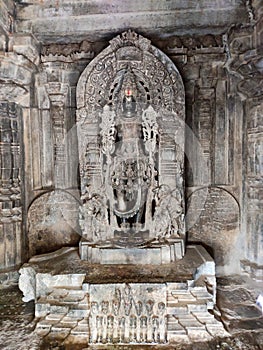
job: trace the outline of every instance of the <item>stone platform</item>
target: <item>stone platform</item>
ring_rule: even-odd
[[[110,247],[106,248],[101,247],[97,247],[84,240],[81,240],[80,245],[80,255],[83,260],[87,260],[91,263],[110,264],[114,265],[117,264],[151,264],[153,265],[168,264],[175,261],[180,259],[184,256],[185,246],[183,239],[178,239],[168,243],[162,245],[158,244],[154,245],[154,244],[149,247],[140,248],[138,247],[129,247],[114,248]]]
[[[158,266],[146,265],[96,265],[80,260],[76,248],[65,248],[54,253],[35,257],[21,268],[20,273],[19,287],[24,292],[24,301],[35,300],[35,316],[37,320],[36,332],[40,335],[62,340],[66,343],[105,344],[160,344],[201,340],[209,340],[213,336],[228,335],[221,322],[217,321],[212,313],[215,303],[216,284],[215,279],[215,264],[204,248],[200,246],[189,246],[183,259],[171,264],[166,264]]]

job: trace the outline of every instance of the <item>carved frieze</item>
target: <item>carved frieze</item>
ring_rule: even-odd
[[[166,284],[153,284],[149,285],[139,284],[107,284],[107,296],[105,299],[105,285],[100,285],[90,285],[90,314],[89,318],[90,338],[90,343],[162,343],[166,342],[167,333],[166,322]]]

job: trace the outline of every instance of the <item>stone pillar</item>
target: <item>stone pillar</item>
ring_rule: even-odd
[[[6,1],[3,8],[3,2],[0,1],[0,10],[4,8],[8,8],[7,15],[10,15],[10,25],[9,30],[6,26],[6,22],[0,21],[0,31],[4,31],[7,39],[5,49],[0,46],[0,78],[1,82],[0,87],[0,263],[1,281],[12,276],[12,272],[7,272],[13,270],[26,260],[26,232],[25,221],[27,203],[26,194],[26,189],[24,185],[24,175],[27,168],[28,158],[24,150],[28,150],[27,138],[24,136],[24,132],[27,128],[30,100],[30,89],[33,75],[38,62],[38,48],[36,40],[29,35],[24,36],[11,33],[12,18],[9,6],[12,1]]]
[[[21,251],[23,239],[22,234],[22,205],[21,201],[22,187],[22,176],[21,171],[23,148],[22,150],[21,108],[17,107],[15,103],[2,102],[0,105],[0,244],[0,269],[5,269],[19,265],[22,261],[22,256]]]
[[[243,184],[243,189],[241,205],[242,220],[241,225],[241,231],[243,232],[244,250],[242,264],[243,269],[252,277],[263,280],[263,240],[262,227],[263,217],[262,213],[263,205],[262,187],[263,175],[262,148],[263,150],[263,137],[262,133],[263,129],[262,117],[263,103],[263,62],[260,50],[263,44],[262,39],[263,28],[262,9],[258,1],[247,2],[247,8],[250,25],[245,28],[234,29],[229,35],[229,60],[226,65],[230,74],[234,77],[235,82],[236,94],[240,96],[243,104],[243,149],[242,156],[243,164],[242,168]]]
[[[238,200],[241,192],[241,177],[235,177],[236,170],[240,168],[241,151],[240,142],[242,138],[242,132],[239,128],[240,120],[240,114],[235,101],[236,92],[231,91],[232,83],[229,79],[225,66],[227,56],[223,40],[223,35],[199,35],[175,37],[170,41],[167,50],[178,65],[186,82],[186,151],[187,167],[186,171],[187,201],[187,213],[186,217],[188,234],[188,239],[193,242],[205,243],[216,262],[216,273],[219,275],[223,274],[238,273],[240,269],[240,221]]]

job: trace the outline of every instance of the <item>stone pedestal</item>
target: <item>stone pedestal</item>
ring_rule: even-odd
[[[153,266],[149,264],[142,265],[124,264],[99,265],[80,260],[77,248],[64,248],[54,253],[34,257],[22,267],[19,285],[24,294],[25,300],[36,299],[35,315],[37,319],[36,332],[41,335],[65,340],[65,342],[79,342],[87,344],[157,344],[200,340],[200,336],[204,339],[210,339],[216,333],[220,335],[226,335],[223,325],[215,319],[211,313],[215,304],[216,281],[215,276],[215,265],[213,260],[202,246],[188,246],[184,257],[176,262]]]
[[[176,241],[170,242],[169,244],[161,245],[160,244],[142,248],[138,247],[115,248],[109,247],[103,247],[95,246],[84,240],[80,241],[80,256],[82,260],[86,260],[91,263],[108,264],[154,264],[152,265],[168,264],[176,261],[177,260],[182,259],[185,249],[184,242],[181,238]]]

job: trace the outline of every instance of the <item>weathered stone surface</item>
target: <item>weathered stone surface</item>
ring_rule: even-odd
[[[250,279],[236,276],[236,278],[230,279],[219,279],[219,283],[217,295],[218,301],[218,307],[220,308],[222,316],[221,317],[228,331],[233,334],[237,334],[242,330],[255,330],[262,329],[263,323],[262,313],[260,309],[256,307],[256,302],[258,295],[262,293],[262,282],[256,282]]]
[[[10,0],[1,0],[0,3],[0,26],[1,32],[3,29],[3,32],[11,34],[12,32],[13,34],[14,26],[14,19],[15,5],[14,1]]]
[[[244,5],[238,1],[220,0],[216,1],[200,1],[197,6],[195,2],[191,2],[186,5],[183,1],[172,2],[144,1],[143,5],[139,0],[131,2],[126,0],[121,2],[114,2],[110,4],[94,1],[81,1],[81,3],[73,1],[64,1],[61,7],[54,1],[47,3],[42,3],[34,2],[29,5],[25,6],[24,1],[19,5],[17,26],[19,31],[24,32],[33,32],[36,37],[44,42],[59,41],[64,43],[73,40],[77,41],[82,39],[98,40],[106,37],[108,40],[112,35],[112,33],[116,34],[129,28],[134,29],[138,28],[143,35],[147,34],[162,37],[162,33],[172,34],[177,33],[181,34],[188,33],[192,34],[198,31],[207,32],[207,28],[212,32],[224,32],[226,28],[235,23],[248,22],[246,10]],[[65,31],[68,34],[66,40],[64,36]],[[67,19],[65,22],[65,15]]]
[[[189,239],[192,241],[204,242],[208,246],[212,248],[216,263],[218,273],[231,273],[239,271],[239,264],[234,265],[241,253],[237,249],[235,253],[233,251],[229,251],[228,246],[237,245],[238,243],[237,239],[239,226],[239,208],[235,199],[227,192],[220,188],[213,188],[211,187],[198,190],[191,195],[188,201],[187,222],[189,235]]]
[[[1,102],[0,131],[0,267],[3,271],[0,280],[4,285],[16,274],[9,270],[26,259],[29,228],[31,253],[34,255],[33,240],[40,251],[52,250],[69,243],[77,243],[77,235],[72,237],[71,232],[79,232],[72,220],[78,222],[78,211],[67,195],[65,200],[54,196],[53,203],[60,204],[55,208],[46,204],[49,191],[65,190],[77,197],[82,188],[80,179],[83,171],[92,174],[93,168],[79,170],[78,135],[75,120],[93,119],[102,125],[98,134],[95,125],[86,127],[82,140],[97,135],[105,146],[110,128],[107,122],[108,112],[91,114],[93,107],[103,107],[108,95],[115,99],[120,81],[127,77],[127,72],[116,77],[112,72],[124,70],[128,58],[137,74],[136,80],[145,91],[146,103],[159,99],[159,105],[182,117],[184,98],[182,92],[185,88],[186,125],[176,124],[178,138],[187,158],[183,165],[183,152],[179,157],[186,189],[187,196],[199,199],[191,215],[188,238],[205,246],[215,257],[217,274],[228,274],[242,271],[259,281],[263,281],[262,208],[262,163],[260,159],[262,146],[262,47],[263,29],[262,5],[260,0],[242,1],[228,0],[189,2],[176,1],[114,2],[62,0],[38,1],[23,1],[0,0],[0,98]],[[252,349],[261,348],[262,317],[255,305],[257,285],[251,282],[251,288],[234,285],[218,288],[218,301],[225,326],[234,334],[245,329],[250,332],[243,337],[216,339],[216,335],[227,336],[224,330],[207,310],[213,310],[215,299],[215,263],[201,251],[189,246],[181,263],[157,265],[183,256],[184,248],[169,250],[164,238],[157,259],[144,255],[140,249],[123,248],[131,240],[120,236],[114,241],[122,244],[122,261],[132,256],[135,262],[140,257],[140,266],[111,265],[98,267],[85,262],[80,263],[76,249],[53,255],[56,266],[56,276],[51,276],[53,265],[43,256],[30,262],[39,268],[37,279],[30,271],[22,273],[21,286],[30,299],[34,297],[34,283],[43,293],[36,304],[36,315],[43,318],[38,331],[52,343],[57,338],[76,349],[72,343],[89,338],[89,283],[83,282],[83,274],[89,282],[100,284],[97,276],[104,276],[104,282],[110,284],[166,284],[169,291],[167,299],[169,342],[193,342],[202,335],[207,341],[197,348]],[[161,213],[156,230],[167,233],[166,216],[175,206],[175,195],[162,198],[158,191],[155,211]],[[135,50],[129,47],[134,38],[122,39],[113,37],[129,27],[148,39],[138,42]],[[18,348],[9,323],[5,322],[1,330],[7,334],[6,340],[0,334],[0,343],[9,350]],[[158,339],[157,318],[147,315],[148,326],[141,339]],[[134,330],[139,318],[134,308],[124,337],[138,341],[139,337]],[[103,250],[107,253],[102,260],[96,249],[92,248],[95,261],[119,262],[119,251]],[[163,119],[161,127],[175,136],[171,115],[163,110],[157,124]],[[80,141],[83,164],[92,163],[92,147]],[[25,339],[25,348],[37,346],[34,340],[30,345],[26,333],[14,322],[19,339]],[[156,47],[171,59],[179,70],[168,82],[166,73],[174,66]],[[111,315],[107,314],[108,329],[105,338],[113,336]],[[113,48],[113,56],[103,56],[109,39]],[[172,183],[178,170],[165,166]],[[87,226],[87,219],[97,217],[98,212],[82,217],[82,226]],[[71,205],[70,218],[59,217],[59,207],[66,213]],[[124,129],[118,120],[116,137],[120,139]],[[74,282],[74,274],[81,275],[82,287]],[[158,131],[157,142],[162,143],[162,133]],[[86,66],[95,68],[85,76]],[[144,119],[144,132],[151,129]],[[155,48],[149,50],[149,39],[154,43]],[[152,61],[145,58],[149,52],[153,53]],[[44,242],[40,243],[35,238],[39,233]],[[153,266],[144,266],[145,262],[157,263]],[[170,157],[171,152],[166,150],[162,155]],[[81,75],[79,90],[76,97],[77,84]],[[3,108],[3,103],[9,106],[9,113]],[[208,188],[209,197],[201,195]],[[97,65],[89,64],[94,57]],[[180,75],[184,84],[178,85]],[[23,123],[17,124],[19,114]],[[167,147],[174,150],[174,142]],[[91,232],[86,228],[86,239]],[[105,193],[100,186],[98,194]],[[73,260],[68,263],[68,253]],[[103,329],[98,323],[98,333]],[[177,97],[171,99],[171,91]],[[132,128],[126,128],[133,136]],[[101,307],[100,316],[105,318]],[[78,319],[84,317],[84,324]]]
[[[0,155],[1,159],[0,164],[0,240],[0,269],[8,269],[12,267],[16,267],[22,262],[23,256],[23,234],[22,217],[23,213],[22,206],[22,194],[23,183],[22,174],[22,161],[23,153],[21,129],[22,123],[21,109],[14,103],[2,102],[0,105]]]
[[[46,3],[32,2],[28,4],[24,1],[15,4],[11,1],[1,1],[1,11],[0,28],[2,44],[0,100],[9,100],[27,107],[32,104],[30,111],[24,109],[25,170],[26,178],[25,198],[22,204],[26,210],[31,202],[46,189],[57,187],[68,188],[78,186],[77,177],[72,168],[77,169],[77,162],[71,162],[77,153],[77,136],[72,133],[73,137],[61,146],[61,141],[74,124],[76,99],[75,95],[78,78],[93,56],[98,54],[107,45],[106,41],[114,36],[114,31],[106,27],[104,18],[110,14],[116,19],[114,27],[119,31],[124,24],[123,19],[129,16],[130,27],[137,29],[167,53],[177,64],[186,86],[186,121],[193,131],[186,138],[186,153],[191,163],[186,173],[186,183],[191,194],[195,190],[194,186],[206,186],[210,184],[224,186],[236,199],[240,206],[241,220],[239,221],[242,227],[237,235],[237,242],[244,241],[246,246],[241,255],[235,253],[237,262],[243,258],[243,267],[257,278],[262,278],[261,257],[262,247],[259,230],[261,220],[260,213],[257,209],[260,205],[260,166],[258,153],[260,149],[260,126],[251,127],[250,123],[256,115],[260,115],[262,90],[261,86],[262,62],[259,49],[262,41],[262,23],[261,8],[258,1],[242,3],[238,1],[222,1],[217,2],[182,3],[145,3],[137,8],[136,3],[108,4],[84,1],[77,5],[74,1],[64,1],[63,6],[54,1]],[[246,182],[248,206],[242,202],[243,181],[239,170],[242,165],[242,153],[246,158],[246,146],[249,154]],[[65,40],[63,25],[59,26],[59,21],[64,21],[64,16],[68,16],[67,27],[73,33]],[[156,27],[150,30],[147,19],[158,18]],[[226,33],[227,26],[234,23],[246,23],[246,26],[234,26]],[[242,131],[247,128],[247,139],[242,146]],[[97,20],[96,33],[90,26],[93,19]],[[14,34],[14,19],[15,7],[17,16],[16,33]],[[45,41],[40,52],[41,43],[37,39]],[[247,100],[244,111],[242,99]],[[45,30],[45,25],[55,23]],[[217,18],[213,20],[213,13],[217,13]],[[39,73],[33,76],[37,66]],[[201,153],[195,152],[201,145]],[[82,20],[91,19],[83,25]],[[222,272],[230,268],[220,268]],[[100,30],[100,21],[104,22]],[[243,115],[244,124],[240,123]],[[196,135],[196,142],[191,141]],[[73,22],[76,17],[81,20]],[[207,244],[214,247],[216,243]],[[125,29],[129,26],[126,20]],[[39,61],[40,53],[43,59]]]
[[[40,51],[39,47],[39,43],[34,37],[29,35],[25,36],[17,35],[15,35],[10,38],[8,45],[8,50],[16,53],[25,57],[31,62],[37,66],[39,65],[39,61],[40,57],[39,52]]]
[[[79,203],[77,199],[69,193],[57,190],[44,194],[34,201],[30,207],[28,215],[28,228],[29,250],[29,256],[53,251],[64,246],[69,246],[76,245],[80,238],[80,231],[78,223],[78,211]]]
[[[96,344],[156,343],[177,342],[183,336],[187,339],[197,340],[197,332],[201,331],[203,339],[207,340],[211,338],[209,331],[205,326],[211,326],[211,319],[208,310],[214,307],[215,294],[207,292],[209,287],[205,282],[213,278],[215,283],[215,269],[203,267],[212,263],[212,259],[202,247],[189,247],[188,253],[180,260],[172,264],[164,265],[159,273],[150,263],[143,273],[143,282],[136,282],[135,276],[130,275],[132,283],[125,282],[128,271],[136,266],[123,265],[123,282],[117,283],[112,281],[112,276],[108,276],[110,283],[101,274],[102,267],[98,269],[86,261],[81,260],[76,254],[76,249],[62,249],[58,252],[34,257],[20,269],[21,277],[20,285],[25,295],[24,300],[30,300],[35,297],[36,306],[35,311],[35,316],[40,319],[36,327],[37,334],[59,340],[64,339],[69,336],[73,339],[79,333],[88,335],[89,343]],[[180,282],[173,282],[167,283],[168,278],[163,275],[171,269],[174,271],[177,267],[176,275]],[[213,329],[223,333],[223,325],[214,319]],[[95,280],[88,272],[92,267],[97,275]],[[197,316],[200,312],[203,318],[201,322]],[[83,323],[76,326],[82,318]],[[204,281],[200,287],[200,278]],[[78,265],[77,273],[74,264]],[[28,287],[24,284],[28,279]],[[213,292],[217,288],[214,283]],[[32,294],[32,286],[36,287]],[[185,271],[188,264],[187,276]],[[72,268],[72,274],[68,269]]]
[[[0,321],[1,325],[0,330],[0,337],[1,345],[5,350],[14,349],[33,349],[38,350],[43,349],[54,349],[59,346],[63,346],[70,350],[82,350],[87,348],[87,320],[78,321],[78,325],[70,332],[77,335],[73,337],[69,336],[62,345],[60,341],[51,337],[42,339],[41,336],[49,335],[49,325],[46,319],[43,323],[43,330],[39,327],[42,321],[39,321],[35,331],[35,322],[31,322],[34,316],[34,307],[33,303],[26,303],[22,302],[21,293],[17,288],[0,289]],[[191,343],[186,335],[177,334],[177,340],[176,344],[164,345],[147,345],[147,349],[154,350],[175,347],[179,350],[194,350],[198,349],[207,350],[221,349],[244,350],[256,350],[260,349],[262,342],[262,329],[245,331],[240,329],[239,333],[223,338],[219,338],[216,333],[211,341],[200,341],[200,338],[197,342]],[[138,350],[144,349],[145,345],[139,344],[135,345],[129,345],[129,347]],[[98,349],[105,350],[105,344],[99,345],[95,345]],[[123,350],[123,345],[114,345],[114,349]],[[64,320],[68,320],[67,315],[60,319],[63,324]],[[235,284],[230,288],[236,290],[236,284]],[[85,331],[81,328],[85,326]],[[253,284],[250,280],[250,286]],[[231,291],[231,295],[235,294]],[[234,305],[232,299],[231,304]],[[185,342],[180,344],[180,341]],[[208,315],[214,319],[210,314]],[[253,288],[256,289],[254,284]]]

